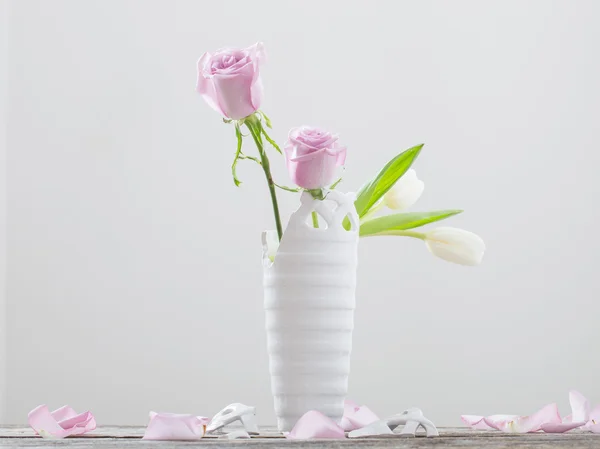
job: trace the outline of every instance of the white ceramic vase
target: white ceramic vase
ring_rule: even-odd
[[[299,418],[309,410],[318,410],[339,423],[342,417],[349,376],[354,318],[358,236],[359,222],[354,205],[354,195],[331,191],[325,201],[315,200],[307,191],[301,195],[301,207],[291,216],[273,263],[268,257],[267,242],[273,236],[270,231],[263,233],[264,287],[264,302],[272,392],[279,431],[290,431]],[[311,214],[314,209],[321,216],[318,230],[311,226]],[[345,230],[342,223],[347,216],[352,228]]]

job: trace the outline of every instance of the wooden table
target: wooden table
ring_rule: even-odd
[[[397,436],[358,439],[293,441],[287,440],[273,428],[261,428],[262,434],[247,440],[231,440],[221,439],[217,436],[208,436],[197,442],[145,441],[141,439],[145,429],[141,427],[102,427],[83,436],[57,440],[45,440],[35,435],[31,429],[19,427],[1,427],[0,432],[0,448],[18,447],[31,448],[87,448],[96,447],[108,449],[125,448],[156,448],[205,447],[213,449],[238,448],[247,446],[273,448],[283,447],[302,448],[316,448],[321,447],[330,449],[347,447],[370,448],[491,448],[495,449],[510,448],[545,449],[569,448],[584,449],[600,449],[600,435],[576,430],[563,434],[550,434],[540,433],[520,435],[516,434],[507,434],[495,431],[476,431],[464,428],[440,428],[440,437],[430,438],[419,436],[412,438]]]

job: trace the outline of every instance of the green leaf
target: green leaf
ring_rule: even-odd
[[[272,129],[272,124],[270,119],[269,118],[263,111],[259,111],[260,115],[261,114],[265,121],[267,127],[271,129]]]
[[[242,134],[238,125],[235,126],[237,141],[237,147],[235,157],[231,167],[232,173],[233,178],[235,185],[239,187],[241,183],[237,177],[236,172],[236,167],[239,159],[242,154]]]
[[[357,194],[357,198],[355,204],[359,217],[363,217],[369,210],[400,178],[410,167],[421,151],[423,144],[420,144],[409,149],[398,155],[388,162],[376,176],[370,181],[363,185]]]
[[[360,236],[365,236],[374,235],[382,232],[404,230],[416,228],[427,224],[445,219],[463,212],[462,210],[438,210],[440,211],[402,213],[392,214],[368,220],[362,223],[360,227]]]
[[[264,128],[264,127],[261,126],[261,131],[263,135],[264,135],[266,139],[276,150],[278,152],[281,154],[282,154],[282,152],[280,148],[277,144],[267,133]]]
[[[296,193],[301,191],[301,189],[300,188],[296,188],[285,186],[284,186],[274,183],[275,186],[280,189],[287,191]]]
[[[239,159],[245,160],[243,159],[251,160],[262,166],[262,162],[257,158],[253,156],[245,155],[244,153],[240,153]]]
[[[333,190],[340,184],[343,179],[344,178],[340,177],[329,187],[329,190]]]

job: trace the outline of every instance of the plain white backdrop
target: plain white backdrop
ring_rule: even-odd
[[[5,317],[6,309],[6,191],[7,184],[6,179],[6,131],[7,101],[8,85],[7,81],[8,51],[8,4],[6,0],[0,0],[0,422],[4,421],[6,383],[6,321]]]
[[[100,424],[145,424],[150,410],[211,415],[234,400],[257,406],[260,422],[273,423],[262,304],[260,231],[272,227],[270,203],[260,169],[247,162],[238,167],[244,186],[235,188],[229,173],[235,147],[234,131],[195,94],[196,61],[203,52],[225,46],[246,46],[262,39],[270,59],[262,72],[266,93],[263,109],[273,118],[275,139],[282,145],[290,127],[309,123],[336,131],[349,149],[343,190],[354,191],[396,153],[420,142],[427,144],[414,168],[427,187],[415,210],[462,208],[467,212],[444,223],[479,233],[489,248],[480,268],[451,265],[429,255],[421,242],[392,237],[361,240],[350,396],[383,416],[417,405],[438,425],[457,425],[460,414],[527,413],[556,400],[566,415],[568,389],[575,388],[600,403],[598,240],[600,77],[599,1],[558,1],[273,1],[9,0],[9,14],[0,9],[2,33],[10,21],[9,42],[7,140],[8,220],[6,284],[1,282],[0,307],[6,306],[7,362],[0,389],[5,423],[25,423],[27,412],[40,403],[93,410]],[[270,153],[277,181],[289,183],[281,156]],[[296,195],[279,194],[285,217],[298,205]]]

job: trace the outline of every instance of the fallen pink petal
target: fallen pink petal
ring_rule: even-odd
[[[64,406],[52,412],[51,413],[46,405],[40,405],[28,413],[28,423],[35,432],[44,438],[59,439],[74,435],[80,435],[96,429],[96,420],[90,411],[78,414],[70,406]]]
[[[461,420],[467,425],[476,430],[499,430],[496,423],[501,422],[513,420],[519,417],[516,415],[502,415],[493,415],[486,417],[478,415],[461,415]]]
[[[591,421],[595,421],[596,423],[600,423],[600,404],[593,409],[592,410],[589,415],[589,420]]]
[[[352,401],[346,400],[344,404],[344,414],[341,422],[341,426],[344,431],[351,431],[368,425],[379,420],[379,417],[366,406],[359,406]]]
[[[572,412],[570,416],[570,421],[575,422],[581,422],[586,423],[590,418],[590,405],[588,400],[579,392],[575,390],[571,390],[569,393],[569,400]]]
[[[508,415],[496,414],[498,415],[493,415],[483,418],[484,424],[488,426],[488,428],[496,430],[502,430],[500,425],[504,425],[507,422],[513,421],[519,418],[519,415]]]
[[[297,422],[286,438],[291,439],[341,439],[345,438],[344,430],[330,418],[318,411],[309,411],[302,416]]]
[[[559,414],[557,404],[549,404],[533,414],[528,416],[518,417],[514,419],[498,420],[495,421],[488,418],[484,418],[487,424],[496,429],[509,433],[528,433],[540,431],[543,424],[559,424],[563,422]]]
[[[582,427],[586,422],[564,422],[562,423],[550,423],[542,424],[541,430],[546,433],[563,433],[571,430],[577,428]]]
[[[201,439],[205,435],[206,427],[209,422],[209,418],[187,414],[162,413],[150,412],[150,421],[144,434],[143,439],[148,440],[173,440],[188,441]]]

